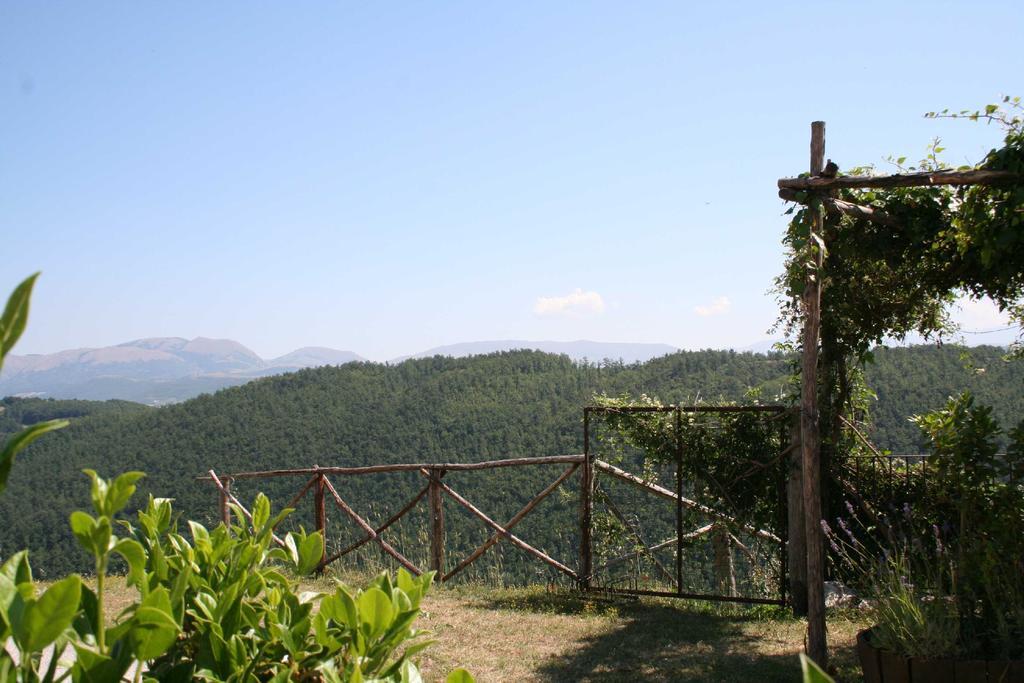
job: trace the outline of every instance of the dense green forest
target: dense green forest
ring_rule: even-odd
[[[750,389],[760,389],[762,402],[775,402],[785,386],[790,363],[785,356],[717,351],[681,352],[636,365],[575,363],[564,356],[522,350],[461,359],[434,357],[389,365],[358,363],[313,369],[264,379],[168,407],[150,408],[119,401],[102,402],[4,399],[0,431],[11,432],[19,425],[60,416],[72,417],[72,427],[46,436],[20,456],[0,505],[0,557],[27,546],[42,577],[86,569],[86,558],[76,549],[67,526],[67,514],[87,502],[87,482],[81,468],[94,468],[106,476],[131,469],[147,472],[137,504],[148,494],[174,498],[177,509],[188,517],[213,522],[217,498],[211,485],[194,479],[212,467],[219,473],[255,469],[392,462],[465,461],[581,452],[581,408],[598,392],[654,395],[666,402],[742,400]],[[959,348],[913,347],[878,351],[867,380],[879,397],[873,408],[876,443],[895,452],[917,452],[918,436],[906,417],[939,406],[948,396],[967,387],[1008,427],[1024,416],[1024,364],[1002,361],[1004,350],[992,347],[971,348],[967,359]],[[450,474],[447,481],[495,518],[505,519],[561,472],[557,465]],[[570,485],[563,494],[550,497],[519,528],[523,537],[574,566],[576,505]],[[335,478],[340,493],[373,522],[387,517],[423,486],[416,474]],[[449,543],[452,560],[486,536],[486,528],[449,506]],[[533,576],[538,569],[513,548],[490,554],[484,569],[520,578]],[[419,560],[424,514],[422,504],[408,522],[394,529],[395,543]],[[304,483],[300,479],[263,480],[263,488],[280,506]],[[354,526],[333,515],[332,545],[357,537]],[[309,523],[309,501],[296,514],[295,523]],[[255,494],[255,484],[238,484],[242,500]]]

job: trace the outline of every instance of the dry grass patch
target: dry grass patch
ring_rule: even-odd
[[[424,654],[423,667],[428,681],[439,681],[449,669],[463,665],[483,681],[723,681],[794,682],[800,680],[797,654],[802,648],[805,625],[779,609],[753,608],[660,600],[594,600],[569,592],[549,593],[540,588],[490,590],[482,588],[440,589],[427,599],[421,625],[433,631],[438,642]],[[860,680],[852,649],[856,631],[865,625],[861,615],[834,615],[829,624],[835,662],[840,680]]]
[[[542,682],[713,681],[718,682],[795,683],[800,680],[797,655],[802,649],[805,624],[777,608],[745,607],[656,599],[592,599],[570,591],[549,592],[542,587],[499,589],[477,586],[435,587],[423,603],[418,627],[430,630],[437,642],[420,656],[426,681],[443,681],[448,672],[461,665],[471,671],[480,683],[533,681]],[[829,615],[829,639],[839,681],[860,681],[853,648],[855,633],[868,625],[863,615],[854,612]],[[135,598],[135,591],[125,586],[123,578],[112,577],[108,584],[106,611],[111,620]],[[303,589],[329,591],[334,587],[331,580],[304,582]],[[353,586],[363,585],[367,578],[355,575],[344,577]]]

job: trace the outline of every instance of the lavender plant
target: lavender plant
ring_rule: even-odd
[[[1001,430],[988,407],[975,405],[973,397],[966,393],[951,399],[942,409],[914,418],[930,441],[931,452],[926,463],[933,483],[928,499],[877,515],[868,523],[862,522],[848,502],[845,516],[823,524],[838,570],[867,593],[876,625],[871,634],[875,645],[904,655],[935,658],[957,656],[984,659],[1024,658],[1024,497],[1020,476],[1024,462],[1024,421],[1009,433],[1011,446],[1002,454],[997,446]]]

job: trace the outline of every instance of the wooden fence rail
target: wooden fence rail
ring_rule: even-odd
[[[212,482],[218,491],[222,521],[230,525],[229,505],[237,506],[246,520],[252,522],[252,515],[231,491],[231,482],[237,480],[311,475],[285,507],[294,508],[310,491],[314,491],[314,526],[325,538],[325,552],[318,567],[319,571],[368,543],[375,542],[383,552],[415,575],[423,574],[423,570],[383,538],[383,533],[414,509],[424,498],[428,499],[430,514],[430,569],[436,572],[440,581],[449,580],[472,564],[503,539],[576,581],[580,579],[576,571],[528,543],[511,532],[533,509],[572,476],[584,462],[584,455],[560,455],[529,458],[518,458],[470,463],[401,463],[360,467],[320,467],[242,472],[219,476],[212,470],[197,479]],[[498,523],[441,480],[450,471],[477,471],[499,468],[554,464],[569,464],[568,468],[536,495],[504,525]],[[330,475],[354,476],[398,472],[417,472],[427,479],[426,485],[398,511],[375,528],[342,497],[331,481]],[[445,572],[445,520],[443,500],[448,497],[492,529],[493,533],[478,547],[449,571]],[[327,529],[326,501],[328,496],[342,513],[363,532],[364,537],[327,556]],[[284,544],[275,534],[274,539],[277,544]]]
[[[261,472],[245,472],[219,476],[212,470],[198,479],[212,482],[218,491],[222,520],[230,524],[229,505],[237,506],[244,518],[251,523],[252,515],[231,491],[231,482],[238,479],[311,475],[285,507],[294,508],[312,490],[314,497],[314,525],[325,538],[325,551],[318,568],[318,572],[368,543],[375,542],[384,553],[416,576],[425,571],[384,539],[383,534],[426,498],[429,504],[430,570],[437,572],[438,581],[448,581],[474,563],[496,544],[504,540],[573,580],[577,584],[586,587],[585,575],[530,544],[511,531],[544,500],[578,472],[591,483],[591,496],[581,495],[585,500],[592,497],[595,470],[628,482],[655,495],[673,500],[719,522],[734,522],[733,518],[595,458],[582,455],[532,457],[473,463],[392,464],[367,467],[319,467]],[[535,495],[503,525],[497,522],[442,480],[449,470],[470,471],[517,466],[563,464],[570,464],[555,479]],[[425,485],[391,517],[375,528],[343,498],[330,479],[331,474],[354,476],[371,473],[403,472],[416,471],[427,480]],[[445,518],[443,502],[446,496],[490,528],[493,533],[468,555],[446,571],[445,560]],[[640,554],[645,554],[654,561],[661,573],[671,581],[677,578],[653,555],[656,551],[685,540],[692,540],[715,529],[715,523],[650,546],[638,528],[630,524],[605,494],[605,501],[614,515],[625,522],[643,549],[607,562],[598,569],[607,569]],[[327,524],[326,501],[328,500],[365,534],[359,539],[329,555],[326,550]],[[746,531],[770,541],[781,542],[775,534],[741,524]],[[587,518],[581,532],[590,531]],[[284,544],[275,534],[275,543]]]

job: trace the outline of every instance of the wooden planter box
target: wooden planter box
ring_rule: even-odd
[[[865,683],[1024,683],[1024,660],[979,660],[933,659],[905,657],[874,647],[869,641],[870,628],[858,633],[856,646],[863,673]]]

